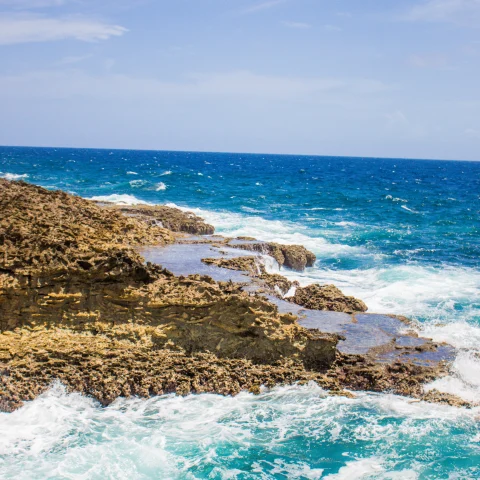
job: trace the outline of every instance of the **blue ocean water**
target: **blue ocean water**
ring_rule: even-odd
[[[459,352],[449,375],[430,386],[480,403],[480,163],[412,160],[176,152],[0,147],[0,177],[23,180],[51,188],[58,188],[86,197],[125,203],[168,203],[197,212],[225,235],[244,235],[287,243],[302,243],[317,254],[318,262],[304,273],[281,272],[304,283],[332,283],[365,301],[372,312],[404,314],[416,320],[419,333],[454,345]],[[149,400],[120,400],[105,410],[86,397],[65,394],[60,385],[13,414],[1,414],[0,478],[204,478],[455,479],[480,478],[480,408],[468,410],[417,403],[390,395],[361,394],[355,399],[328,397],[316,386],[278,388],[256,397],[246,393],[234,398],[205,395],[182,398],[168,396]]]

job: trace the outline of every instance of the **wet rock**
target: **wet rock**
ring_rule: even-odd
[[[304,247],[300,245],[285,245],[272,242],[269,243],[259,242],[257,243],[248,243],[242,244],[237,243],[230,245],[233,247],[251,251],[259,252],[263,254],[272,256],[280,266],[284,266],[293,270],[302,271],[307,267],[313,266],[316,260],[316,256]]]
[[[229,259],[221,258],[210,258],[202,259],[202,262],[210,265],[214,265],[218,267],[247,272],[250,276],[261,280],[261,286],[268,287],[270,294],[277,296],[281,298],[294,286],[299,286],[298,282],[294,281],[290,281],[284,276],[277,274],[271,274],[266,271],[265,267],[257,257],[253,256],[244,256]]]
[[[310,309],[332,311],[349,313],[358,312],[365,312],[368,308],[363,301],[351,296],[344,295],[338,288],[333,285],[322,285],[314,284],[306,287],[297,287],[295,294],[290,300],[295,303]]]
[[[307,369],[318,372],[327,369],[335,361],[337,336],[308,330],[300,326],[292,314],[279,314],[277,307],[261,297],[242,292],[238,285],[218,283],[206,276],[177,277],[155,265],[146,265],[131,246],[155,243],[162,245],[173,240],[170,231],[136,217],[125,217],[118,211],[101,208],[92,202],[60,192],[54,192],[23,183],[1,181],[0,238],[0,354],[0,403],[4,408],[34,398],[57,378],[72,388],[90,394],[106,405],[120,395],[147,395],[173,391],[183,394],[193,391],[237,392],[259,382],[292,381],[308,377]],[[295,375],[279,368],[271,378],[269,368],[287,360],[297,365]],[[237,379],[246,362],[250,365],[250,378],[241,381]],[[188,358],[206,354],[209,362],[194,362],[187,369]],[[178,374],[185,367],[185,374]]]
[[[122,212],[111,208],[101,208],[94,203],[62,192],[50,191],[20,182],[0,181],[0,410],[10,411],[43,392],[57,379],[71,390],[91,395],[106,406],[120,396],[201,393],[235,394],[245,389],[258,394],[260,386],[313,381],[332,391],[357,390],[390,391],[419,398],[423,395],[422,385],[444,373],[442,364],[425,367],[398,362],[380,364],[365,356],[344,356],[335,349],[340,336],[302,328],[293,314],[280,314],[276,306],[261,296],[248,294],[238,284],[217,282],[206,276],[178,277],[156,265],[146,265],[132,247],[139,245],[164,245],[175,240],[171,231],[159,226],[155,215]],[[334,286],[297,288],[297,300],[306,306],[359,311],[366,309],[363,302],[344,296]],[[220,267],[246,270],[263,281],[265,285],[285,291],[293,284],[279,275],[269,275],[251,256],[227,261],[215,260]],[[298,269],[313,264],[315,256],[302,247],[260,243],[283,265]],[[438,402],[440,396],[431,394],[429,398]],[[172,223],[171,228],[191,228],[183,226]]]

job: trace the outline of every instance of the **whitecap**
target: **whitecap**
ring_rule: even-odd
[[[11,181],[24,179],[29,177],[29,175],[27,174],[21,174],[7,173],[3,173],[5,174],[1,174],[0,177]]]
[[[172,173],[172,171],[168,170],[164,171],[160,176],[162,176],[171,175]]]
[[[144,180],[133,180],[129,182],[129,183],[132,188],[138,188],[146,184],[147,182]]]
[[[138,175],[138,173],[133,171],[127,171],[126,174],[129,175]]]
[[[409,212],[416,214],[420,214],[420,212],[416,211],[412,209],[411,209],[405,205],[401,205],[401,208]]]
[[[139,199],[133,195],[125,194],[112,194],[110,195],[102,195],[90,197],[89,199],[94,201],[103,202],[108,202],[123,205],[150,204],[150,203]]]
[[[156,186],[156,191],[165,191],[167,188],[166,184],[162,182],[159,182]]]

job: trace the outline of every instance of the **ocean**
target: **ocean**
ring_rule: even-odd
[[[333,283],[344,291],[365,301],[371,313],[392,313],[412,317],[419,334],[454,345],[459,351],[448,376],[425,387],[456,394],[469,401],[480,401],[480,162],[180,152],[7,147],[0,147],[0,177],[23,180],[49,188],[65,190],[83,197],[125,203],[167,204],[193,211],[215,226],[218,233],[230,236],[252,236],[263,240],[303,244],[317,255],[316,265],[302,273],[281,271],[304,285],[311,283]],[[480,479],[480,408],[465,409],[419,402],[389,394],[358,393],[356,398],[331,397],[315,384],[265,389],[258,397],[245,392],[232,399],[214,395],[168,396],[149,399],[120,399],[105,409],[92,399],[65,392],[61,384],[54,384],[50,391],[11,414],[0,413],[0,478],[97,479],[272,479]]]

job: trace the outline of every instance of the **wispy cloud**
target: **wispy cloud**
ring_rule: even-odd
[[[286,3],[287,0],[271,0],[253,5],[241,11],[243,12],[240,13],[246,14],[250,14],[269,9],[277,6],[281,4]]]
[[[479,139],[480,139],[480,129],[468,128],[464,131],[464,135],[470,138]]]
[[[412,7],[406,14],[403,20],[415,21],[438,22],[447,22],[462,25],[466,25],[480,27],[480,0],[427,0]]]
[[[30,9],[50,7],[58,7],[64,5],[66,2],[66,0],[0,0],[0,6],[4,5],[13,7],[17,9]]]
[[[0,16],[0,45],[9,45],[22,43],[43,42],[70,39],[74,39],[89,42],[93,42],[101,40],[105,40],[113,36],[121,36],[128,30],[121,26],[79,16],[69,17],[50,17],[38,15],[22,14],[20,15],[4,15]]]
[[[448,60],[446,56],[441,54],[432,54],[428,55],[414,54],[408,58],[408,65],[418,68],[426,68],[443,69],[448,67]]]
[[[329,32],[338,32],[342,31],[342,28],[338,27],[339,26],[328,24],[326,24],[322,26],[322,28],[323,30]]]
[[[69,56],[63,57],[59,62],[58,60],[57,65],[70,65],[82,62],[88,59],[93,57],[93,55],[91,54],[84,54],[86,55],[73,56]]]
[[[74,69],[34,72],[17,75],[8,75],[0,76],[0,98],[5,95],[12,96],[47,98],[65,98],[79,95],[96,98],[143,98],[152,101],[162,99],[190,99],[197,96],[202,98],[206,96],[225,98],[249,98],[290,100],[300,98],[307,98],[311,101],[332,103],[339,102],[347,102],[364,97],[370,99],[392,88],[379,81],[372,79],[282,76],[264,75],[246,71],[215,73],[191,74],[182,81],[170,82],[155,78],[148,78],[109,73],[102,75],[93,75]]]
[[[307,29],[311,28],[312,25],[307,23],[299,22],[285,21],[280,22],[285,26],[289,28],[300,29]]]

